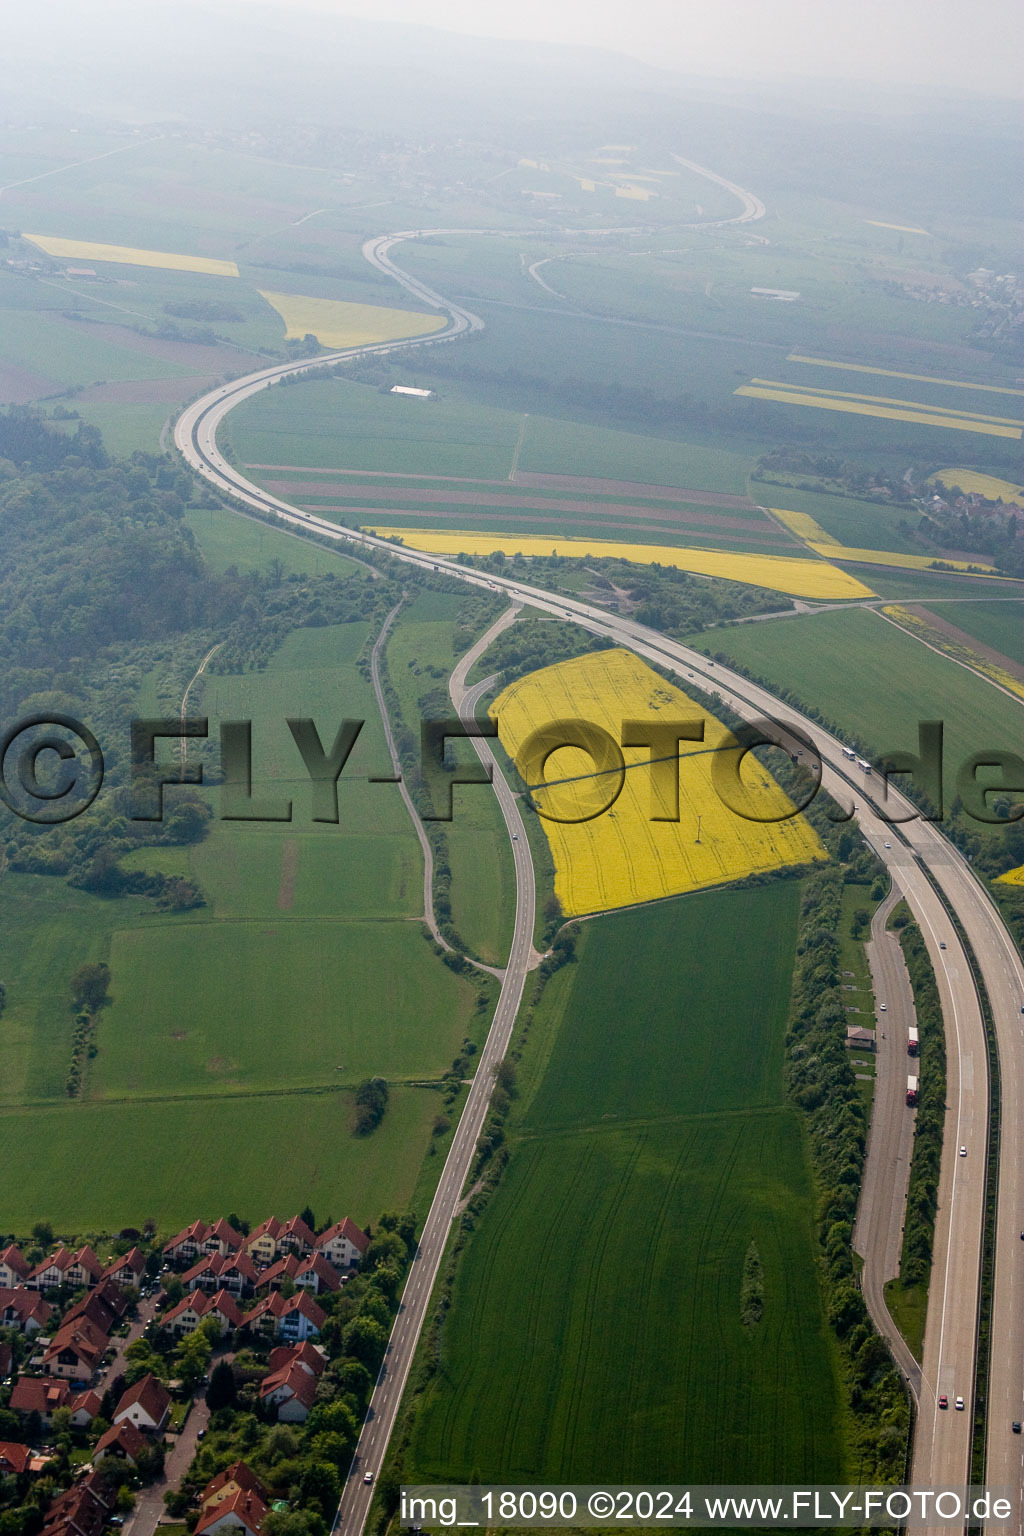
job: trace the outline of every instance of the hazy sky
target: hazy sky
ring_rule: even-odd
[[[385,20],[412,21],[482,36],[588,44],[627,53],[649,62],[689,73],[774,78],[784,74],[964,88],[990,95],[1021,95],[1021,0],[285,0],[286,5]]]

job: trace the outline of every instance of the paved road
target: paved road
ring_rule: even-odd
[[[906,1105],[906,1077],[918,1069],[907,1053],[908,1029],[917,1022],[913,995],[898,939],[885,929],[889,916],[904,894],[895,878],[888,896],[876,910],[871,923],[871,937],[866,948],[876,1006],[875,1090],[863,1180],[853,1238],[854,1249],[864,1260],[861,1280],[864,1297],[875,1325],[884,1336],[917,1401],[921,1385],[921,1368],[889,1314],[884,1295],[885,1282],[898,1276],[916,1111]]]
[[[216,444],[216,429],[230,408],[284,376],[324,363],[321,357],[314,362],[280,365],[222,387],[185,409],[175,427],[175,444],[198,473],[248,507],[276,516],[286,527],[307,527],[325,538],[382,549],[403,561],[454,576],[470,585],[494,588],[615,641],[718,694],[744,718],[768,717],[811,738],[822,758],[824,786],[845,804],[884,862],[896,872],[922,930],[937,975],[947,1033],[949,1107],[923,1379],[926,1392],[918,1425],[915,1465],[933,1467],[938,1482],[966,1482],[969,1413],[938,1416],[927,1404],[950,1383],[969,1400],[974,1372],[984,1157],[988,1107],[987,1059],[979,1009],[964,952],[924,870],[928,871],[957,913],[975,952],[992,1005],[1004,1084],[993,1334],[999,1340],[990,1389],[989,1480],[1009,1482],[1024,1495],[1024,1469],[1020,1441],[1008,1439],[1009,1418],[1019,1416],[1024,1386],[1024,1309],[1017,1301],[1024,1250],[1018,1234],[1024,1227],[1024,1040],[1021,1007],[1024,996],[1024,966],[987,891],[964,860],[933,824],[910,820],[898,830],[881,817],[871,798],[881,792],[878,777],[868,780],[843,755],[842,744],[758,686],[648,628],[595,607],[511,580],[488,575],[414,549],[389,545],[299,509],[261,490],[225,461]],[[449,329],[435,337],[347,350],[325,359],[439,343],[482,323],[436,294],[430,299],[453,316]],[[915,816],[914,806],[892,791],[886,814]],[[369,243],[378,261],[386,259],[396,236]],[[955,1157],[960,1142],[969,1142],[969,1157]],[[344,1505],[346,1531],[359,1529]]]
[[[532,857],[517,803],[498,770],[494,783],[512,843],[516,875],[516,916],[511,950],[492,1024],[409,1272],[385,1358],[354,1455],[335,1524],[344,1533],[362,1531],[374,1488],[363,1480],[369,1475],[375,1481],[383,1462],[434,1285],[488,1109],[494,1083],[493,1070],[506,1054],[528,973],[534,963],[535,885]],[[451,694],[462,718],[473,719],[476,703],[486,683],[467,691],[463,680],[477,657],[518,614],[516,610],[503,614],[460,663],[452,677]],[[481,741],[475,743],[482,762],[493,762],[488,745]]]

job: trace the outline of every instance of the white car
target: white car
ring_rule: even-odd
[[[891,849],[891,842],[885,841],[883,846],[887,849]]]
[[[960,1396],[955,1397],[955,1409],[959,1411],[963,1411],[965,1407],[964,1399]]]
[[[962,1145],[959,1150],[959,1157],[966,1157],[967,1153],[967,1149],[965,1145]]]
[[[881,1003],[879,1006],[881,1012],[887,1011],[887,1006],[885,1003]]]

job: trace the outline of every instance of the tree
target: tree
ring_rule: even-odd
[[[387,1343],[388,1333],[386,1328],[374,1318],[366,1316],[357,1316],[342,1331],[342,1346],[345,1353],[360,1361],[369,1368],[375,1370],[379,1368]]]
[[[43,1248],[50,1248],[55,1240],[52,1226],[48,1221],[42,1220],[35,1223],[32,1228],[32,1236],[36,1244]]]
[[[234,1406],[237,1398],[237,1391],[234,1373],[230,1364],[226,1361],[221,1361],[213,1368],[206,1394],[206,1401],[211,1413],[220,1409]]]
[[[315,1462],[307,1467],[302,1476],[299,1487],[299,1498],[302,1505],[319,1511],[325,1520],[332,1519],[340,1499],[340,1477],[336,1467],[326,1462]]]
[[[311,1207],[307,1204],[300,1214],[300,1218],[313,1233],[317,1231],[314,1213]]]
[[[103,1005],[107,997],[110,978],[109,968],[103,963],[86,963],[78,967],[71,979],[71,992],[72,1000],[76,1008],[86,1008],[92,1013]]]

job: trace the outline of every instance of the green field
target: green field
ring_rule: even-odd
[[[699,649],[733,658],[777,688],[789,688],[798,699],[815,707],[859,738],[863,746],[879,754],[897,749],[917,751],[917,722],[938,719],[945,721],[944,759],[947,806],[953,799],[957,769],[967,758],[986,747],[1021,752],[1024,747],[1024,711],[1021,706],[951,660],[941,656],[868,610],[857,609],[717,631],[694,642]]]
[[[453,925],[470,952],[488,964],[505,964],[515,919],[515,880],[508,834],[495,796],[489,787],[454,789],[453,820],[443,825],[452,875],[451,896]],[[420,699],[436,691],[448,702],[447,679],[457,659],[470,642],[455,647],[455,617],[472,609],[473,599],[455,595],[422,593],[404,613],[397,629],[389,636],[386,651],[389,678],[399,697],[405,722],[421,719]],[[452,748],[459,761],[476,762],[470,744]]]
[[[350,1215],[358,1222],[374,1221],[383,1209],[408,1205],[440,1100],[431,1089],[393,1088],[385,1118],[373,1136],[359,1139],[352,1134],[354,1113],[350,1094],[334,1093],[201,1098],[107,1105],[89,1104],[5,1111],[0,1117],[0,1163],[5,1171],[0,1216],[5,1231],[26,1231],[43,1216],[64,1232],[109,1232],[153,1218],[166,1233],[204,1214],[208,1219],[232,1209],[254,1223],[274,1211],[294,1210],[310,1200],[318,1214]]]
[[[935,607],[936,615],[973,636],[984,645],[991,647],[1010,659],[1024,665],[1024,596],[1013,602],[978,602],[944,603]]]
[[[437,475],[508,481],[523,419],[520,411],[476,404],[449,391],[445,398],[423,401],[390,396],[344,379],[304,383],[260,393],[234,411],[223,428],[240,463],[362,469],[423,476]],[[601,477],[746,495],[746,477],[752,463],[744,453],[530,414],[517,466],[521,472]]]
[[[810,1186],[800,1121],[782,1095],[782,1048],[799,893],[796,883],[686,898],[588,923],[578,964],[560,971],[548,989],[522,1064],[522,1112],[517,1111],[510,1164],[465,1249],[440,1341],[439,1365],[414,1418],[407,1480],[672,1480],[683,1467],[693,1480],[829,1479],[843,1472],[838,1388],[815,1273]],[[753,1240],[764,1264],[764,1315],[755,1329],[740,1324],[740,1287],[745,1253]]]
[[[358,575],[370,579],[370,572],[365,566],[347,558],[338,550],[322,546],[305,537],[222,508],[187,508],[186,519],[194,534],[205,563],[214,573],[221,574],[232,565],[242,572],[253,570],[267,571],[274,560],[279,561],[284,575],[333,573],[339,576]]]

